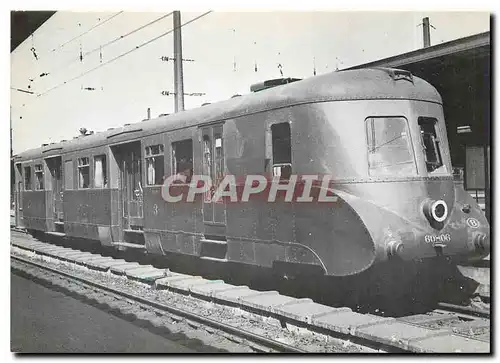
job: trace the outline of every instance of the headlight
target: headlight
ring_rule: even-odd
[[[432,203],[431,208],[431,212],[433,219],[437,221],[438,222],[442,222],[446,219],[448,215],[448,210],[447,205],[443,200],[439,200]]]
[[[423,204],[423,210],[424,214],[431,224],[431,225],[435,226],[436,223],[441,223],[445,221],[448,216],[448,208],[446,203],[442,200],[433,201],[431,200],[426,200]]]

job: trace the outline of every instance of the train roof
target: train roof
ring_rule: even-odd
[[[38,148],[25,151],[14,157],[15,162],[37,158],[43,158],[107,144],[113,144],[119,135],[120,142],[153,134],[216,121],[221,121],[246,115],[295,105],[319,102],[350,100],[377,99],[406,99],[426,101],[441,104],[442,100],[436,89],[424,80],[413,76],[407,71],[385,68],[369,68],[356,70],[339,71],[313,77],[299,81],[223,101],[161,117],[85,136],[81,136],[64,142],[55,143]]]

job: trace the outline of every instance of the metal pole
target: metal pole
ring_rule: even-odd
[[[175,108],[175,112],[184,111],[184,101],[183,78],[182,46],[181,25],[181,18],[180,11],[174,11],[173,15],[174,37],[174,66]]]
[[[424,48],[428,47],[431,45],[430,38],[430,26],[429,19],[430,18],[427,17],[423,18],[423,42]]]

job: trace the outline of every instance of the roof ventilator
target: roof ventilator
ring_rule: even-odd
[[[288,77],[290,78],[282,78],[267,80],[263,82],[251,85],[250,89],[252,93],[253,92],[258,92],[267,89],[282,85],[302,80],[299,78],[292,78]]]
[[[410,82],[414,84],[413,76],[411,72],[406,70],[390,68],[378,67],[375,68],[384,71],[395,81],[401,80],[405,80]]]

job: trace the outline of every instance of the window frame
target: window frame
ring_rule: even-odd
[[[368,176],[371,178],[384,178],[388,177],[395,178],[405,178],[418,176],[420,173],[412,137],[412,133],[411,129],[410,124],[407,117],[403,115],[378,115],[376,116],[369,116],[365,117],[364,124],[364,129],[366,152],[366,161]],[[371,172],[374,168],[371,167],[370,162],[370,148],[368,132],[368,124],[370,120],[381,119],[389,119],[387,118],[396,119],[400,119],[404,122],[408,138],[407,142],[408,144],[408,150],[411,151],[413,164],[415,168],[415,174],[403,175],[392,174],[382,175],[373,175]]]
[[[34,164],[34,183],[35,181],[34,190],[37,191],[41,191],[45,190],[44,174],[44,168],[43,163],[39,163],[41,164]],[[39,174],[41,174],[41,187],[40,185]]]
[[[213,132],[213,149],[214,153],[213,158],[213,162],[215,181],[219,182],[223,180],[224,176],[225,164],[224,144],[222,130],[218,133]],[[217,146],[217,140],[220,140],[220,146]]]
[[[107,156],[104,152],[103,154],[94,155],[93,158],[93,178],[92,182],[93,188],[98,189],[107,189],[108,187],[109,179],[108,181],[107,162]],[[96,159],[101,158],[102,161],[103,159],[102,167],[103,165],[103,173],[102,186],[96,186]]]
[[[172,175],[179,175],[177,155],[178,156],[177,150],[177,146],[183,143],[189,142],[191,147],[190,148],[190,153],[191,169],[190,167],[191,172],[191,176],[187,177],[185,184],[190,184],[194,171],[194,143],[192,138],[181,139],[183,140],[171,141],[171,145]],[[177,182],[182,183],[180,180]]]
[[[145,183],[147,187],[153,186],[162,185],[165,174],[165,148],[163,143],[158,144],[153,144],[145,146],[144,152],[145,166],[145,179],[146,183]],[[162,166],[163,172],[162,179],[160,183],[156,183],[157,177],[157,173],[155,161],[154,159],[158,157],[162,157],[162,161],[160,165]],[[150,183],[148,170],[148,166],[149,166],[148,162],[152,162],[155,174],[155,177],[153,183]],[[153,150],[154,147],[158,147],[158,151],[155,153]]]
[[[30,191],[34,190],[31,188],[33,187],[32,182],[32,171],[31,165],[24,165],[23,168],[23,178],[24,190],[26,191]],[[26,178],[28,175],[29,181],[28,179],[29,183],[27,182]],[[28,168],[29,172],[27,174],[26,171]],[[27,187],[28,185],[29,187],[29,188]]]
[[[432,174],[444,166],[446,170],[447,170],[445,161],[443,157],[443,153],[441,147],[442,141],[442,137],[441,132],[439,126],[439,120],[435,117],[419,116],[417,119],[417,123],[419,131],[421,148],[427,173]],[[431,135],[431,139],[433,147],[435,152],[436,162],[429,162],[427,158],[427,148],[424,139],[424,135],[430,133],[423,132],[422,126],[425,124],[432,124],[435,136]],[[433,170],[429,170],[429,165],[433,166]]]
[[[90,189],[91,187],[91,178],[90,157],[87,156],[77,157],[77,172],[78,179],[77,183],[78,189]],[[87,187],[80,185],[81,176],[80,173],[82,169],[87,168],[88,172],[88,183]],[[87,159],[87,164],[84,164],[84,159]]]
[[[271,155],[271,159],[270,161],[271,165],[270,172],[272,177],[278,177],[282,180],[288,180],[292,174],[293,170],[293,163],[292,140],[292,130],[291,123],[287,121],[283,122],[272,123],[269,127],[269,138]],[[284,124],[288,125],[289,137],[289,162],[283,162],[275,163],[275,140],[273,131],[273,127],[275,127],[278,125],[284,125]],[[287,173],[285,174],[282,172],[287,169],[288,169]]]

